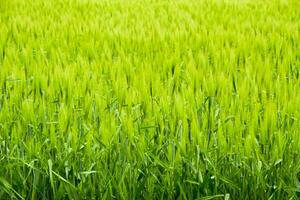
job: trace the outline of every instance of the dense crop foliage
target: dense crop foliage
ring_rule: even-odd
[[[296,0],[206,0],[29,0],[0,0],[0,199],[203,199],[300,199],[300,44],[300,2]]]

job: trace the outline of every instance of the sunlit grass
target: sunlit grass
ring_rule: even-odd
[[[232,0],[175,0],[146,1],[134,0],[35,0],[1,0],[0,8],[0,199],[205,199],[300,199],[300,83],[299,79],[300,63],[299,13],[300,3],[296,0],[281,1],[277,0],[240,1]]]

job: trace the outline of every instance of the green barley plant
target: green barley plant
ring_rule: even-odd
[[[300,25],[300,1],[295,0],[73,0],[0,0],[0,199],[196,199],[200,200],[217,199],[273,200],[300,199]]]

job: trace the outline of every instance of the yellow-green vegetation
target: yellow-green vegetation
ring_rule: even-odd
[[[0,199],[226,199],[300,199],[300,40],[300,0],[87,0],[0,0]]]

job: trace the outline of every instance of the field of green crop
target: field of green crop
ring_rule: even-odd
[[[265,200],[300,199],[300,0],[294,0],[46,0],[0,0],[0,199],[148,199]]]

